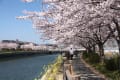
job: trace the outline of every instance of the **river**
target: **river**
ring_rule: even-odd
[[[34,80],[34,78],[38,77],[41,71],[42,73],[43,69],[43,66],[48,64],[52,62],[56,57],[58,55],[44,55],[40,56],[36,55],[38,56],[33,56],[21,58],[14,59],[4,60],[0,61],[0,80]]]

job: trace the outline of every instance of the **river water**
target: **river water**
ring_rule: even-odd
[[[41,71],[42,73],[43,69],[43,66],[48,64],[52,62],[57,56],[58,55],[43,55],[45,56],[41,55],[43,56],[33,56],[21,58],[16,59],[12,59],[1,61],[0,62],[0,80],[34,80],[34,78],[38,77]]]

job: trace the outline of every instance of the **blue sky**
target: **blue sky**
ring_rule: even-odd
[[[40,34],[38,34],[35,32],[37,31],[32,28],[32,24],[30,20],[17,20],[16,17],[17,16],[25,15],[21,12],[24,10],[33,11],[40,11],[41,9],[42,4],[41,6],[41,4],[42,0],[36,0],[35,2],[29,3],[25,3],[20,0],[0,0],[0,40],[14,40],[19,39],[21,41],[26,41],[33,42],[41,44],[44,43],[48,43],[49,41],[44,42],[43,40],[40,40]]]

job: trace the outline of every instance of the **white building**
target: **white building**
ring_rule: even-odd
[[[57,50],[58,49],[58,45],[54,44],[47,44],[45,45],[48,50]]]
[[[2,42],[0,42],[0,50],[5,48],[6,49],[17,49],[19,45],[20,44],[14,43],[10,42],[12,43]]]
[[[33,50],[48,50],[46,46],[44,45],[37,45],[39,46],[35,46],[34,45]]]
[[[33,50],[34,46],[34,44],[32,43],[26,43],[28,44],[24,44],[20,46],[20,48],[26,50],[30,49]]]

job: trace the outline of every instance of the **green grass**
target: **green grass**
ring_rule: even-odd
[[[91,65],[96,69],[96,70],[103,74],[111,80],[120,80],[120,71],[118,70],[111,71],[106,69],[104,65],[100,63],[98,64]]]
[[[97,59],[95,55],[97,54],[94,55],[94,54],[89,55],[91,54],[86,53],[84,54],[83,55],[83,59],[89,64],[93,67],[98,71],[103,74],[108,78],[110,79],[108,80],[120,80],[120,70],[117,68],[113,69],[115,67],[114,63],[115,65],[117,63],[118,66],[118,63],[116,62],[117,58],[118,57],[113,57],[113,58],[109,60],[105,60],[107,61],[103,63],[95,61]],[[97,58],[99,59],[101,58]],[[92,59],[92,60],[91,61],[91,59]],[[99,61],[100,60],[98,60],[98,61]],[[106,64],[106,62],[107,62],[107,63]],[[112,67],[113,67],[113,68],[112,68]]]
[[[45,72],[43,72],[39,75],[43,75],[42,76],[34,79],[34,80],[38,80],[44,76],[45,76],[45,80],[55,80],[55,76],[56,76],[58,72],[61,67],[62,62],[63,60],[62,61],[62,56],[60,54],[53,63],[43,67],[44,71]]]

